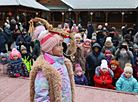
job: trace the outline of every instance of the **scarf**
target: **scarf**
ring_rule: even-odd
[[[13,60],[10,59],[9,62],[15,65],[20,65],[22,63],[22,59],[20,58],[21,59]]]

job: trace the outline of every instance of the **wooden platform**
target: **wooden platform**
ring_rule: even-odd
[[[83,86],[79,85],[76,85],[76,102],[138,102],[138,94],[123,92],[118,91],[114,90],[104,89],[92,87]],[[29,102],[29,78],[24,79],[22,78],[11,78],[7,76],[0,75],[0,102]]]

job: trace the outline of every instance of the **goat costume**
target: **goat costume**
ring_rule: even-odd
[[[43,101],[50,102],[74,102],[75,100],[75,89],[74,76],[73,74],[71,62],[67,59],[66,59],[62,56],[63,57],[53,56],[52,53],[52,48],[58,43],[60,39],[59,34],[63,35],[67,35],[71,36],[71,46],[72,53],[69,55],[73,55],[75,52],[74,46],[76,49],[74,37],[73,39],[73,35],[63,31],[56,28],[52,28],[48,23],[48,22],[44,20],[39,18],[36,18],[32,20],[35,21],[39,21],[44,22],[47,28],[47,33],[43,28],[38,30],[36,29],[35,33],[36,39],[37,37],[40,42],[41,47],[42,51],[44,51],[43,55],[40,55],[35,62],[33,66],[30,74],[31,78],[30,87],[30,102],[39,101],[39,102]],[[68,82],[65,85],[64,81],[66,81],[67,78]],[[57,41],[56,43],[55,45],[55,41]],[[64,77],[66,77],[66,78],[65,80]],[[46,83],[43,84],[43,82],[44,82]],[[40,35],[40,39],[39,37]],[[42,83],[43,85],[42,87]],[[67,88],[69,89],[66,89]]]

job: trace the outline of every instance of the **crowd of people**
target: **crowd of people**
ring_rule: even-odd
[[[102,25],[98,25],[98,26],[95,32],[91,22],[88,22],[88,26],[86,30],[81,24],[78,25],[74,24],[70,30],[68,23],[65,23],[63,29],[61,25],[58,25],[57,29],[61,29],[65,32],[69,33],[73,33],[76,45],[75,49],[76,51],[74,54],[71,45],[71,36],[67,36],[63,35],[63,38],[57,34],[53,34],[48,32],[46,27],[42,24],[35,28],[34,34],[31,36],[29,36],[28,31],[23,27],[21,23],[19,25],[13,18],[10,22],[5,22],[3,29],[0,27],[0,73],[7,74],[12,77],[27,77],[31,76],[30,71],[34,72],[36,78],[32,80],[33,84],[35,82],[35,86],[36,88],[34,96],[35,101],[49,100],[49,97],[39,98],[42,90],[43,96],[47,96],[49,87],[52,88],[58,87],[55,95],[58,95],[59,90],[62,90],[62,96],[64,96],[64,102],[73,98],[74,91],[73,81],[74,79],[76,84],[84,85],[117,90],[138,93],[138,32],[138,27],[135,22],[131,28],[126,29],[127,24],[123,24],[122,28],[122,34],[115,31],[115,27],[109,27],[107,22],[103,28]],[[59,78],[58,73],[56,74],[55,70],[49,69],[53,67],[60,72],[61,78]],[[44,72],[49,70],[54,73],[49,76],[50,74]],[[71,74],[73,69],[74,77],[70,76],[70,72]],[[49,62],[48,63],[44,61],[40,55],[45,59]],[[48,83],[52,80],[55,85]],[[66,60],[62,55],[63,55],[70,60]],[[10,48],[12,44],[14,44],[14,48]],[[71,54],[72,52],[74,56],[67,56]],[[7,43],[8,48],[9,49],[5,48]],[[72,62],[72,70],[70,70],[71,66]],[[60,82],[62,79],[62,87]],[[44,86],[47,90],[43,90]],[[39,72],[36,75],[35,71]],[[48,33],[48,36],[44,35]],[[10,53],[8,56],[8,51]],[[40,70],[39,68],[43,68]],[[53,79],[49,78],[52,77]]]

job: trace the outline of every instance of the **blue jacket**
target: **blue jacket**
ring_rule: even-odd
[[[0,31],[0,52],[5,51],[3,50],[7,50],[6,49],[5,43],[6,44],[8,40],[6,34]]]
[[[80,76],[74,75],[75,84],[84,85],[88,86],[88,82],[86,76],[84,75]]]
[[[24,45],[27,49],[28,52],[30,52],[31,41],[31,37],[27,34],[26,33],[25,39],[27,43],[27,45],[26,45],[24,40],[22,36],[23,35],[20,35],[17,37],[16,44],[19,45],[19,51],[21,47],[21,45]],[[20,41],[24,42],[21,44]],[[27,47],[28,44],[28,49]]]
[[[91,76],[94,77],[95,73],[95,71],[96,67],[101,65],[101,61],[102,59],[106,59],[105,55],[102,53],[101,52],[101,46],[97,43],[95,43],[92,47],[93,52],[89,53],[87,57],[86,58],[86,62],[85,66],[86,70],[89,69],[91,70]],[[95,53],[94,48],[95,47],[98,46],[99,48],[99,53],[97,54]]]
[[[124,73],[123,73],[116,83],[116,90],[130,92],[137,93],[138,91],[138,84],[136,79],[135,78],[134,79],[132,74],[131,77],[128,79],[124,77]]]

